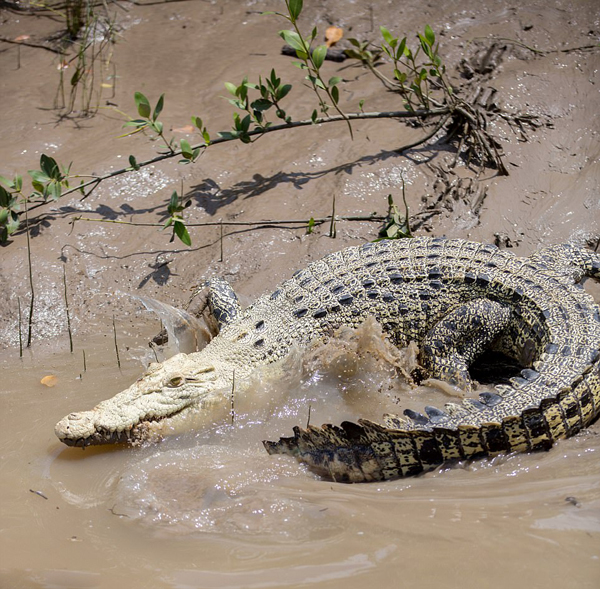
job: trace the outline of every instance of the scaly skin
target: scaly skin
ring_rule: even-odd
[[[234,375],[236,383],[241,383],[256,369],[285,357],[293,345],[304,347],[315,340],[324,339],[339,325],[357,326],[372,314],[395,343],[405,345],[414,340],[422,349],[422,363],[433,376],[469,387],[468,364],[494,340],[494,347],[528,368],[509,385],[458,405],[450,404],[443,410],[426,407],[427,416],[409,411],[407,420],[389,416],[385,427],[368,421],[334,427],[295,429],[295,436],[264,444],[270,453],[290,453],[321,474],[342,481],[381,480],[428,470],[447,460],[512,450],[532,450],[550,447],[555,440],[573,434],[593,421],[600,413],[600,311],[578,283],[584,275],[600,278],[600,255],[567,244],[541,250],[529,258],[520,258],[492,246],[459,240],[420,237],[348,248],[309,265],[244,311],[231,314],[232,318],[206,348],[194,354],[179,355],[153,367],[131,387],[87,412],[69,414],[55,426],[57,435],[67,445],[83,446],[146,438],[157,422],[168,432],[169,422],[191,412],[227,405]]]

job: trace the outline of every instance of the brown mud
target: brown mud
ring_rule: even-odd
[[[544,454],[506,456],[456,465],[420,477],[378,485],[346,486],[320,481],[290,460],[267,457],[259,441],[289,434],[294,424],[317,423],[362,417],[380,419],[381,413],[448,401],[438,390],[406,386],[399,368],[410,368],[410,357],[396,358],[373,331],[344,335],[336,348],[292,358],[285,383],[255,383],[251,396],[236,400],[234,425],[228,418],[205,431],[182,434],[153,447],[80,450],[62,447],[53,435],[53,423],[72,410],[86,409],[129,385],[153,356],[146,344],[160,325],[131,294],[152,297],[180,307],[189,300],[193,287],[214,274],[226,277],[247,302],[321,255],[377,236],[377,224],[339,221],[335,240],[324,225],[308,236],[303,229],[265,227],[252,230],[226,227],[221,262],[219,226],[191,229],[191,249],[155,228],[71,221],[74,216],[140,222],[162,222],[171,193],[182,185],[194,204],[185,211],[189,222],[310,218],[329,215],[335,194],[337,215],[384,214],[389,192],[399,204],[403,177],[412,213],[437,212],[417,216],[417,231],[500,243],[525,256],[541,245],[598,235],[600,224],[599,53],[578,51],[535,54],[518,44],[484,39],[499,36],[543,49],[561,49],[598,43],[600,16],[595,2],[532,1],[519,8],[503,0],[455,1],[438,5],[419,2],[387,3],[308,2],[301,21],[309,27],[341,26],[348,37],[376,39],[379,24],[408,35],[429,23],[437,33],[453,80],[468,85],[464,91],[509,112],[536,115],[539,125],[523,133],[496,116],[492,129],[502,143],[510,175],[504,178],[487,168],[478,178],[462,163],[450,170],[456,151],[439,139],[398,156],[393,150],[425,132],[393,121],[357,122],[352,142],[343,123],[270,135],[253,145],[231,144],[213,147],[192,167],[169,162],[103,183],[84,201],[74,194],[32,213],[32,264],[36,292],[32,347],[19,359],[17,297],[26,319],[29,297],[25,233],[17,233],[0,257],[0,330],[2,385],[0,389],[0,587],[363,587],[365,583],[428,587],[597,587],[600,580],[600,429],[598,424]],[[182,132],[192,114],[201,116],[213,135],[231,125],[222,82],[268,74],[272,67],[295,86],[288,99],[289,113],[300,120],[312,112],[312,97],[301,89],[302,75],[280,51],[282,22],[259,12],[282,9],[279,2],[221,0],[125,6],[118,16],[122,31],[114,56],[118,77],[112,104],[133,115],[133,92],[140,89],[154,102],[165,91],[164,128],[192,143],[200,139]],[[93,118],[59,118],[52,105],[57,82],[57,59],[49,51],[21,46],[19,70],[15,45],[0,44],[1,175],[8,176],[38,167],[39,155],[46,152],[81,173],[102,173],[125,166],[132,152],[139,161],[154,156],[154,145],[139,137],[120,140],[122,117],[105,107]],[[341,106],[352,111],[365,98],[365,110],[400,109],[400,101],[360,68],[326,62],[326,76],[341,75]],[[57,21],[0,10],[0,36],[12,38],[25,34],[42,40],[58,28]],[[69,354],[62,270],[66,270],[75,352]],[[114,315],[122,367],[117,369],[112,331]],[[59,377],[52,389],[39,383],[49,373]],[[361,338],[363,357],[354,350],[353,338]]]

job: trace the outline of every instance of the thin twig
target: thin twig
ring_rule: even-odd
[[[31,347],[32,329],[32,324],[35,294],[34,290],[32,272],[32,270],[30,240],[29,230],[28,213],[27,201],[25,198],[24,205],[26,224],[27,250],[28,254],[28,265],[31,296],[28,324],[28,334],[27,347]]]
[[[119,370],[121,366],[118,347],[117,341],[117,337],[115,321],[114,314],[113,316],[113,325],[114,339],[114,343],[116,354],[117,361]]]
[[[335,220],[336,222],[335,213],[335,192],[333,193],[332,204],[332,208],[331,219],[329,235],[330,238],[335,238],[336,236],[336,227]]]
[[[22,330],[22,321],[21,310],[20,297],[17,297],[18,307],[18,326],[19,346],[20,356],[22,359],[23,353]]]
[[[577,51],[589,50],[596,49],[596,50],[600,49],[600,44],[594,44],[568,48],[544,50],[532,47],[518,40],[510,38],[493,36],[489,37],[477,36],[472,39],[483,40],[502,41],[516,45],[528,50],[538,55],[545,55],[555,53],[567,53]]]
[[[252,227],[256,226],[285,225],[291,224],[308,225],[311,220],[301,219],[294,220],[267,220],[246,222],[236,221],[227,221],[192,223],[186,223],[186,227],[226,226],[247,226]],[[78,221],[121,224],[126,225],[153,227],[164,227],[163,223],[145,223],[119,220],[109,219],[96,219],[78,216],[72,218],[71,223],[73,224]],[[345,216],[337,216],[335,221],[354,221],[379,222],[385,220],[385,216],[373,214],[369,215]],[[313,218],[313,224],[322,224],[331,221],[331,215],[319,218]]]
[[[70,346],[70,352],[73,353],[73,344],[72,333],[71,329],[69,308],[68,301],[67,290],[66,273],[66,269],[63,265],[63,273],[64,293],[66,313],[68,331]]]
[[[231,400],[231,424],[234,425],[235,417],[234,399],[235,395],[235,369],[232,374],[232,379]]]
[[[15,44],[19,46],[23,45],[34,48],[40,48],[56,54],[62,54],[62,51],[45,45],[31,42],[22,41],[18,41],[12,40],[2,36],[0,36],[0,42],[11,44]]]
[[[221,218],[220,225],[220,262],[223,262],[223,223]]]
[[[86,372],[87,370],[86,359],[86,355],[85,350],[82,350],[83,358],[83,371]]]

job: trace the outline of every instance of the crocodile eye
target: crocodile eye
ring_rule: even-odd
[[[168,381],[167,385],[170,387],[177,387],[181,386],[184,382],[185,380],[183,376],[175,376]]]

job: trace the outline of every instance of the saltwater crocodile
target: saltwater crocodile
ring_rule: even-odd
[[[569,243],[547,247],[524,259],[492,246],[456,239],[418,237],[410,239],[365,244],[339,251],[311,264],[242,312],[233,291],[222,281],[212,281],[212,309],[221,331],[203,350],[188,355],[179,354],[161,364],[155,364],[129,388],[88,411],[68,415],[56,425],[56,435],[72,447],[145,439],[155,431],[167,433],[171,422],[191,412],[208,412],[210,405],[227,406],[233,381],[239,386],[257,368],[284,358],[294,346],[305,347],[317,340],[324,340],[340,325],[357,326],[373,315],[393,342],[403,346],[414,340],[421,348],[421,364],[431,376],[470,389],[469,364],[490,345],[519,362],[523,369],[510,383],[458,404],[447,404],[443,410],[427,406],[423,414],[406,410],[405,417],[387,416],[385,426],[364,420],[335,426],[296,428],[294,437],[264,443],[268,453],[291,454],[318,473],[340,481],[366,481],[388,479],[432,469],[445,461],[501,452],[547,449],[558,439],[572,435],[595,420],[600,412],[600,309],[579,284],[585,276],[600,278],[600,255]]]

